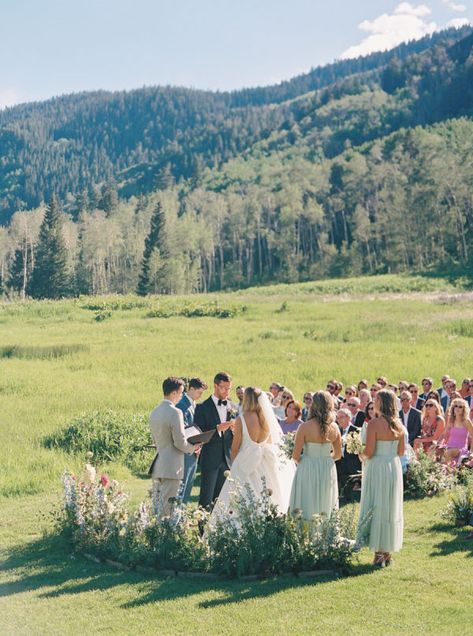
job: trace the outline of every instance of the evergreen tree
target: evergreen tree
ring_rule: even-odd
[[[165,215],[160,202],[158,202],[151,218],[151,225],[149,233],[145,241],[145,246],[137,291],[138,294],[143,296],[153,291],[163,291],[159,284],[159,275],[162,271],[168,256]],[[160,262],[157,265],[156,261]]]
[[[25,240],[23,246],[16,248],[13,259],[12,264],[9,270],[8,286],[13,289],[21,294],[22,298],[25,298],[29,278],[31,274],[31,252],[28,244]]]
[[[29,290],[30,295],[35,298],[60,298],[70,294],[70,283],[67,268],[67,254],[63,236],[60,212],[57,197],[53,196],[47,209],[41,226],[36,254],[35,264],[30,281]]]

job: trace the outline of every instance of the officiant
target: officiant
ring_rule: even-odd
[[[184,474],[184,454],[192,454],[200,449],[200,445],[194,445],[186,440],[183,415],[182,411],[176,408],[176,404],[181,400],[184,388],[184,382],[181,378],[169,377],[164,380],[162,387],[164,398],[158,406],[150,413],[149,422],[152,436],[158,451],[157,455],[152,465],[151,474],[157,501],[157,514],[158,518],[169,515],[171,511],[170,499],[177,497],[181,481]]]
[[[220,372],[214,377],[214,390],[212,395],[202,403],[196,406],[194,418],[194,424],[203,431],[216,431],[209,442],[202,447],[199,463],[201,472],[201,483],[199,505],[210,510],[219,494],[226,478],[224,473],[231,467],[230,452],[233,438],[231,417],[232,405],[229,399],[232,378],[228,373]]]

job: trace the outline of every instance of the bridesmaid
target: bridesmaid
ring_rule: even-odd
[[[377,393],[375,401],[375,417],[368,422],[364,451],[360,457],[364,461],[358,532],[358,544],[367,543],[375,553],[373,564],[382,567],[391,563],[391,552],[398,552],[402,546],[403,532],[403,482],[400,456],[404,455],[406,430],[399,420],[395,394],[388,390],[382,390]]]
[[[333,409],[333,399],[327,391],[319,391],[314,394],[307,421],[300,424],[296,434],[293,453],[292,457],[298,464],[291,492],[289,509],[291,513],[298,509],[302,510],[302,518],[308,521],[312,520],[313,515],[323,513],[330,517],[333,510],[338,508],[338,487],[335,461],[341,458],[341,434],[335,422],[335,413]]]

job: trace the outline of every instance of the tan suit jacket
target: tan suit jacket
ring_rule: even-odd
[[[149,421],[152,435],[158,450],[158,455],[153,467],[152,475],[152,479],[163,478],[178,480],[182,479],[184,470],[184,453],[192,454],[194,450],[194,446],[186,441],[184,433],[183,413],[178,409],[168,400],[163,400],[150,414]]]

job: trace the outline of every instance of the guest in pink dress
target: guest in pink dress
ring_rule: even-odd
[[[438,445],[439,455],[442,462],[447,464],[452,463],[458,466],[461,462],[463,458],[469,455],[468,447],[469,441],[473,440],[473,425],[469,417],[469,407],[466,401],[461,398],[455,398],[451,402],[448,412],[447,419],[447,425],[443,436]]]

